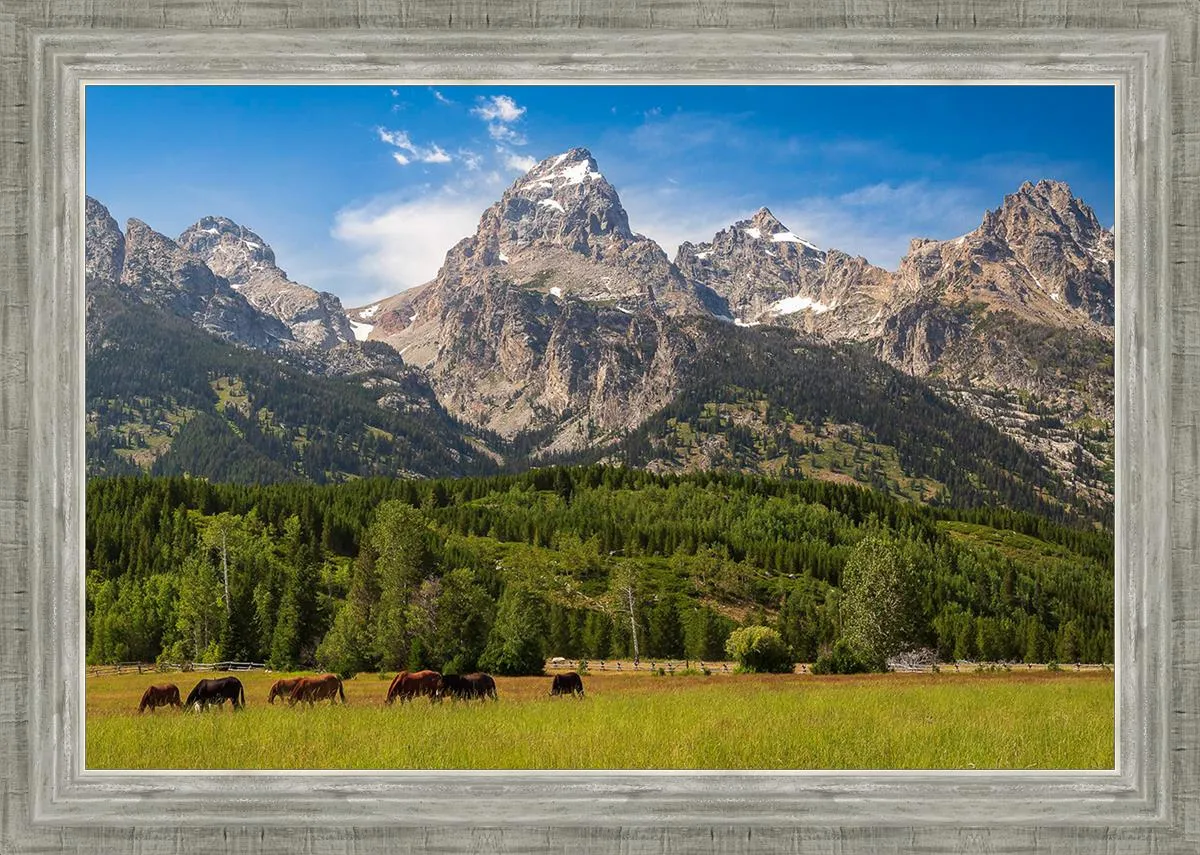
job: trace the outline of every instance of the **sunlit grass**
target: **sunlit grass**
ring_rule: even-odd
[[[243,674],[249,709],[235,714],[226,708],[201,714],[164,710],[139,716],[135,711],[143,689],[151,682],[176,682],[185,696],[200,675],[128,675],[88,678],[87,768],[419,769],[424,768],[525,769],[1106,769],[1114,766],[1114,687],[1111,672],[877,675],[846,678],[803,675],[756,676],[734,675],[656,677],[645,674],[597,674],[586,677],[587,698],[549,698],[549,678],[498,678],[499,702],[382,704],[388,681],[366,674],[346,683],[347,706],[291,707],[265,704],[268,686],[279,675]]]

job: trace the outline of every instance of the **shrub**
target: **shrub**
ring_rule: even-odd
[[[854,674],[886,671],[886,663],[862,651],[846,639],[839,639],[830,650],[823,652],[812,666],[812,673],[817,675],[836,674]]]
[[[790,673],[794,667],[794,661],[790,651],[777,630],[762,626],[747,626],[730,633],[725,645],[726,653],[738,662],[740,670],[755,673]]]

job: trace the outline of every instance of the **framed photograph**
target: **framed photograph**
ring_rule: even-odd
[[[911,851],[1185,850],[1196,845],[1194,551],[1196,458],[1188,277],[1196,263],[1192,11],[1181,5],[1098,7],[1085,20],[995,13],[985,21],[868,6],[849,20],[832,10],[415,5],[383,13],[249,3],[147,13],[113,5],[77,15],[2,9],[6,133],[3,280],[5,526],[2,616],[4,851],[694,851]]]

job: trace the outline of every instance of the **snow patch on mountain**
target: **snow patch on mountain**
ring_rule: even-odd
[[[598,180],[603,177],[600,173],[592,170],[587,160],[582,160],[561,170],[555,177],[563,179],[566,184],[580,184],[587,180]]]
[[[374,324],[360,323],[350,319],[350,325],[353,331],[355,339],[359,341],[366,341],[374,328]]]
[[[832,310],[835,306],[822,303],[807,296],[799,295],[788,298],[785,298],[773,304],[768,310],[774,314],[785,315],[807,310],[819,314]]]
[[[538,200],[538,205],[548,207],[556,210],[561,213],[565,213],[565,209],[561,203],[552,198]]]
[[[818,247],[806,240],[789,231],[772,234],[771,240],[778,243],[783,242],[797,243],[816,251],[820,251]]]

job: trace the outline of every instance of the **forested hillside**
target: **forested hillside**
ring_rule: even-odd
[[[290,483],[262,486],[219,484],[193,478],[116,477],[89,480],[87,496],[87,648],[89,661],[255,659],[280,668],[317,665],[343,672],[411,667],[515,673],[540,669],[545,655],[599,659],[631,656],[635,629],[643,657],[722,659],[725,637],[738,625],[763,624],[777,628],[799,661],[810,661],[841,636],[842,571],[864,537],[884,541],[918,568],[921,582],[920,615],[911,645],[935,647],[943,659],[1111,661],[1113,645],[1113,547],[1111,534],[1007,510],[953,510],[901,501],[877,491],[811,480],[779,481],[735,474],[656,475],[642,471],[595,466],[536,470],[517,475],[435,480],[368,479],[333,485]]]
[[[258,483],[303,479],[319,483],[379,475],[483,474],[497,467],[469,441],[470,433],[442,410],[420,378],[408,370],[390,347],[371,344],[362,369],[343,378],[310,373],[279,355],[271,355],[223,343],[185,320],[107,292],[90,295],[86,389],[88,413],[87,456],[90,475],[130,474],[147,470],[160,475],[189,475],[223,481]]]
[[[687,373],[688,381],[670,405],[652,416],[620,444],[615,457],[627,465],[681,471],[696,469],[730,469],[786,477],[819,477],[868,486],[902,498],[963,508],[1000,505],[1065,521],[1088,521],[1111,524],[1111,505],[1077,492],[1041,460],[991,424],[944,400],[928,384],[886,365],[861,347],[819,344],[780,328],[742,329],[725,326],[723,347],[706,350]],[[1087,460],[1080,460],[1076,469],[1093,481],[1104,476],[1089,470]]]

